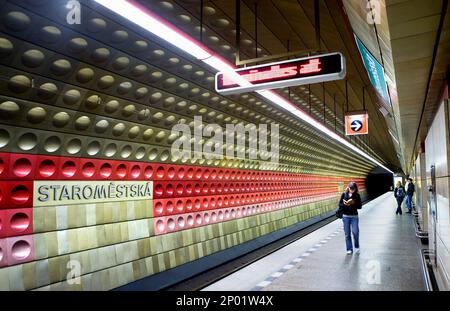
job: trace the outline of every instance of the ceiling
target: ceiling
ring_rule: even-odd
[[[332,129],[336,128],[337,133],[343,136],[343,111],[363,110],[363,90],[365,86],[364,97],[365,108],[369,113],[369,136],[352,137],[351,141],[396,171],[401,165],[389,129],[393,127],[380,111],[382,106],[370,83],[352,34],[350,25],[343,15],[342,2],[334,1],[319,1],[320,11],[320,52],[343,52],[347,62],[348,104],[346,100],[346,81],[340,81],[311,85],[311,100],[308,95],[308,86],[296,87],[278,90],[283,96],[288,96],[296,104]],[[313,50],[317,51],[313,0],[279,0],[275,1],[265,0],[241,0],[241,35],[240,58],[244,60],[295,51]],[[226,0],[204,1],[203,34],[200,38],[200,1],[183,1],[159,1],[153,5],[143,2],[165,19],[174,24],[182,30],[195,38],[200,39],[210,48],[234,63],[236,50],[235,1]],[[257,31],[257,50],[255,46],[255,35]],[[257,13],[255,18],[255,3]]]
[[[350,20],[353,27],[376,58],[383,62],[386,75],[391,85],[390,89],[392,102],[394,126],[400,142],[399,150],[404,173],[410,172],[417,155],[442,97],[447,65],[450,58],[450,33],[449,8],[444,0],[432,0],[428,1],[412,0],[392,0],[380,1],[381,24],[369,25],[365,20],[367,15],[366,3],[356,0],[343,0]],[[376,2],[370,1],[371,5]]]

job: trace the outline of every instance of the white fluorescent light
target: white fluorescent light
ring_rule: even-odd
[[[146,9],[139,4],[133,1],[119,0],[94,0],[98,3],[129,20],[157,36],[175,46],[190,54],[198,59],[205,59],[212,56],[208,49],[198,44],[189,37],[161,19],[160,17]]]
[[[247,85],[251,83],[240,76],[234,71],[235,67],[220,57],[209,51],[209,49],[171,25],[149,10],[132,0],[94,0],[99,4],[125,18],[185,52],[209,65],[216,70],[224,72],[235,82],[243,86]],[[283,108],[302,120],[311,125],[323,133],[388,171],[394,173],[369,155],[333,132],[316,120],[307,114],[292,103],[273,91],[263,90],[257,92],[262,96],[279,107]]]
[[[288,101],[278,94],[274,92],[267,90],[262,90],[260,91],[256,91],[256,92],[272,102],[273,103],[282,108],[290,112],[297,110],[296,106],[295,106],[290,102]]]

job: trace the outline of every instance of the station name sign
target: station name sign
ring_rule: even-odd
[[[217,73],[215,81],[216,85],[216,91],[225,95],[247,92],[265,89],[272,89],[300,85],[318,83],[343,79],[346,73],[345,57],[340,53],[332,53],[328,54],[318,55],[267,64],[240,69],[236,69],[235,72],[252,84],[250,85],[242,86],[222,72]]]
[[[45,206],[78,204],[99,203],[118,201],[151,200],[153,193],[153,186],[151,181],[60,181],[34,181],[34,207]]]

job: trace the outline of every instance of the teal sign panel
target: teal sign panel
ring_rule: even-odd
[[[386,82],[385,80],[383,67],[369,51],[358,37],[355,35],[356,42],[364,64],[367,71],[372,84],[377,92],[385,102],[385,103],[389,105],[391,104]]]

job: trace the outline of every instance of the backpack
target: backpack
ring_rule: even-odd
[[[405,192],[403,187],[399,187],[398,189],[397,187],[397,197],[403,197],[405,196]]]

